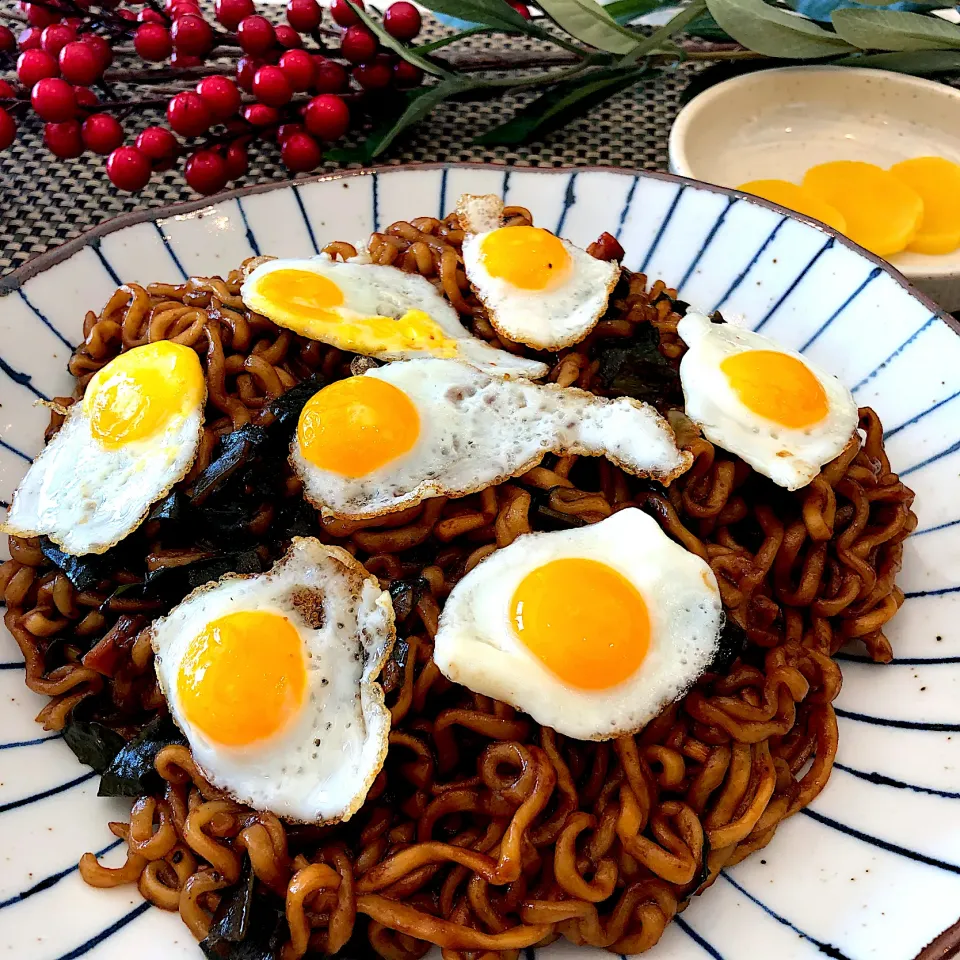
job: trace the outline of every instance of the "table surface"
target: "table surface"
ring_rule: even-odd
[[[476,135],[509,117],[524,99],[506,98],[477,103],[441,105],[426,121],[400,138],[378,162],[389,163],[480,161],[531,166],[607,166],[662,170],[667,168],[667,136],[681,104],[681,95],[697,66],[685,65],[650,84],[626,91],[541,141],[518,147],[477,147],[470,142]],[[73,161],[59,161],[42,145],[42,124],[32,113],[12,146],[0,154],[0,275],[5,275],[33,257],[116,215],[197,198],[178,169],[154,176],[144,191],[135,195],[121,193],[110,183],[103,168],[105,159],[88,153]],[[230,186],[241,186],[287,179],[275,142],[252,144],[248,174]],[[125,124],[130,133],[163,120],[159,109],[142,112]],[[503,39],[483,37],[465,42],[482,52]],[[15,7],[13,0],[0,0],[0,20],[6,20]],[[324,163],[314,174],[339,169],[335,163]],[[426,35],[441,35],[435,25],[430,25]],[[507,41],[508,46],[526,46],[527,41]]]

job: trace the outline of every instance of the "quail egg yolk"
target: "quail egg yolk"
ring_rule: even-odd
[[[122,353],[91,377],[83,401],[83,409],[88,418],[93,437],[106,448],[115,449],[131,442],[146,439],[161,431],[171,419],[201,405],[205,391],[204,375],[197,353],[188,347],[167,341],[158,341]]]
[[[597,690],[614,687],[633,675],[643,662],[650,646],[651,628],[647,606],[640,592],[620,573],[604,563],[584,558],[564,558],[552,561],[530,572],[518,585],[511,602],[511,615],[516,636],[551,672],[572,687]]]
[[[562,279],[571,267],[571,258],[561,240],[546,230],[530,226],[502,227],[493,231],[483,239],[481,248],[484,267],[491,277],[503,280],[507,284],[518,289],[542,291]]]
[[[209,623],[188,645],[178,677],[178,697],[186,720],[212,741],[225,746],[240,747],[268,739],[283,730],[300,709],[305,698],[307,679],[302,640],[298,631],[286,617],[275,613],[259,611],[241,611],[226,615]]]
[[[778,204],[789,209],[821,221],[842,233],[846,232],[847,226],[845,217],[833,206],[804,188],[785,180],[775,179],[749,181],[740,185],[737,189]]]
[[[305,404],[298,423],[298,443],[302,455],[315,466],[348,477],[361,477],[400,457],[413,447],[419,435],[420,420],[416,407],[406,394],[396,386],[374,377],[358,376],[334,382],[317,393]]]
[[[449,358],[457,355],[456,341],[445,335],[441,327],[424,311],[411,309],[398,319],[379,315],[364,316],[349,307],[345,293],[336,282],[325,275],[303,269],[278,269],[266,273],[257,281],[255,291],[255,307],[282,325],[311,339],[335,342],[341,350],[374,356],[386,351],[407,351],[428,353],[434,356]]]
[[[896,178],[916,191],[923,198],[924,212],[917,232],[907,246],[909,250],[932,255],[948,253],[960,246],[960,166],[941,157],[930,156],[911,159],[894,165],[890,171]]]
[[[841,212],[847,221],[846,236],[879,256],[888,256],[904,249],[911,241],[919,228],[924,212],[923,199],[917,191],[891,173],[872,164],[856,161],[835,161],[814,166],[804,175],[803,186]]]
[[[802,361],[790,355],[770,350],[746,350],[727,357],[720,363],[720,369],[740,402],[752,412],[789,428],[800,429],[811,426],[826,418],[829,408],[826,392],[819,380]]]

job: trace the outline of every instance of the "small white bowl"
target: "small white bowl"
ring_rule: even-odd
[[[960,164],[960,91],[936,82],[886,71],[825,66],[807,66],[760,70],[732,79],[705,90],[682,109],[673,125],[668,142],[672,172],[729,187],[755,179],[778,178],[799,182],[807,169],[822,162],[844,159],[868,161],[886,167],[912,157],[937,154]],[[917,286],[948,311],[960,309],[960,250],[935,256],[903,251],[889,261]]]

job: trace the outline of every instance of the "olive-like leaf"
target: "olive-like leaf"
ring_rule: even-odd
[[[603,10],[618,23],[624,25],[655,10],[668,6],[675,6],[675,0],[613,0],[613,2],[606,5]]]
[[[607,52],[621,54],[625,54],[635,47],[640,37],[619,24],[594,0],[539,0],[538,4],[545,14],[575,39]]]
[[[772,6],[761,0],[707,0],[708,9],[721,28],[745,47],[767,56],[791,59],[814,59],[849,52],[855,49],[842,39],[803,17]]]
[[[655,75],[652,71],[636,68],[612,67],[560,82],[521,109],[508,121],[482,134],[473,141],[477,144],[487,145],[520,144],[558,128],[619,92]]]
[[[354,13],[363,23],[380,41],[386,47],[392,50],[403,59],[427,73],[439,77],[445,77],[450,75],[449,71],[439,66],[389,34],[383,26],[371,17],[368,13],[352,0],[347,0]]]
[[[406,105],[399,117],[391,117],[380,126],[374,129],[358,148],[336,148],[327,152],[327,158],[339,162],[356,162],[367,164],[386,150],[401,132],[424,118],[439,104],[458,93],[483,85],[484,81],[478,79],[474,80],[454,75],[433,85],[416,89],[406,94]]]
[[[624,56],[620,62],[625,65],[637,62],[640,58],[656,52],[673,52],[683,55],[679,48],[670,38],[685,29],[689,23],[693,22],[706,12],[706,0],[693,0],[688,5],[682,8],[668,21],[642,40],[628,53]]]
[[[423,6],[434,12],[476,24],[525,33],[538,32],[531,23],[522,16],[504,0],[421,0]]]
[[[908,51],[960,49],[960,27],[938,17],[900,11],[850,8],[832,11],[831,19],[838,35],[859,49],[875,49],[889,51]]]
[[[949,50],[921,50],[917,51],[851,55],[835,62],[840,65],[882,69],[914,75],[930,75],[954,73],[960,72],[960,52]]]

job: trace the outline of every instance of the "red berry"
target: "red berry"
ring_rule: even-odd
[[[508,0],[509,5],[526,20],[530,20],[531,16],[527,5],[519,0]]]
[[[200,15],[200,9],[198,4],[192,0],[176,0],[170,6],[167,12],[171,18],[175,19],[178,17],[188,15]]]
[[[148,157],[136,147],[122,146],[114,150],[110,155],[106,164],[106,170],[109,178],[119,189],[130,192],[136,192],[143,188],[150,179],[151,167]]]
[[[124,131],[121,125],[113,116],[103,113],[90,115],[82,124],[82,136],[84,144],[87,148],[98,154],[107,155],[122,144],[124,137]]]
[[[279,66],[294,91],[301,91],[309,89],[312,85],[314,80],[314,65],[312,56],[304,50],[289,50],[280,57]]]
[[[20,54],[17,61],[16,73],[19,80],[26,88],[31,88],[42,79],[57,77],[59,72],[57,64],[53,57],[40,49],[31,49]]]
[[[36,4],[27,4],[26,11],[27,20],[30,25],[44,28],[61,20],[62,16],[56,13],[45,6],[41,6]]]
[[[321,150],[315,139],[305,132],[295,132],[285,139],[281,146],[281,159],[285,166],[292,172],[304,172],[314,169],[319,163],[322,157]]]
[[[283,69],[278,66],[266,65],[258,68],[253,81],[253,93],[260,102],[275,107],[284,105],[290,101],[293,93],[293,89]]]
[[[229,180],[236,179],[247,172],[248,164],[247,152],[245,146],[238,141],[230,144],[226,151],[225,158],[225,163]]]
[[[316,0],[288,0],[286,7],[286,16],[289,23],[294,29],[300,32],[309,32],[313,30],[320,24],[322,17],[322,10]]]
[[[59,65],[62,76],[71,83],[84,86],[94,83],[102,74],[103,68],[97,53],[91,45],[78,41],[68,42],[59,52]]]
[[[4,25],[0,25],[0,52],[4,53],[13,51],[17,45],[16,37],[10,29]]]
[[[27,27],[17,36],[17,47],[22,51],[37,49],[41,48],[42,29],[35,27]]]
[[[277,123],[279,119],[279,113],[275,108],[262,103],[254,103],[243,108],[243,117],[249,124],[255,127],[263,127],[272,125]]]
[[[303,44],[302,40],[296,30],[290,26],[285,24],[280,24],[275,27],[275,34],[278,44],[285,49],[292,49],[301,48]]]
[[[193,55],[187,54],[174,50],[169,62],[171,66],[189,68],[199,67],[204,63],[203,58]]]
[[[411,40],[420,32],[422,23],[420,13],[414,5],[406,0],[398,0],[388,7],[383,16],[383,26],[392,37],[401,40]]]
[[[159,170],[169,169],[179,149],[179,143],[167,127],[154,126],[143,129],[136,139],[136,146],[152,163],[154,169]]]
[[[305,132],[305,128],[303,124],[295,122],[289,122],[280,125],[276,131],[276,141],[282,145],[285,140],[295,133],[301,133]]]
[[[209,149],[204,149],[193,154],[187,161],[184,172],[184,176],[187,182],[193,189],[202,194],[211,194],[222,190],[228,180],[228,172],[225,160],[217,151]]]
[[[364,63],[354,67],[352,74],[354,78],[364,90],[377,90],[384,89],[390,85],[393,76],[391,67],[389,63],[378,60],[372,63]]]
[[[315,68],[314,75],[314,88],[320,93],[338,93],[346,90],[349,84],[349,77],[345,69],[339,64],[315,54],[314,59]]]
[[[221,76],[211,76],[203,79],[197,84],[196,91],[207,106],[214,120],[218,122],[228,119],[239,111],[241,103],[241,95],[235,83],[227,77]]]
[[[347,28],[342,37],[340,46],[343,57],[352,63],[357,64],[366,62],[372,59],[376,54],[378,46],[375,36],[364,26],[356,25]]]
[[[127,9],[123,9],[118,11],[117,16],[125,20],[133,22],[137,21],[137,14],[132,10]]]
[[[0,99],[7,99],[16,97],[16,92],[11,84],[5,80],[0,79]]]
[[[4,109],[0,107],[0,150],[6,149],[13,141],[16,135],[16,124],[8,112]]]
[[[41,35],[41,48],[52,56],[57,57],[65,45],[77,39],[76,30],[63,23],[55,23],[43,29]]]
[[[66,18],[61,22],[73,29],[75,33],[79,33],[80,29],[84,27],[85,23],[83,18],[74,16]]]
[[[167,59],[171,54],[173,47],[169,30],[163,24],[145,23],[138,27],[134,33],[133,41],[135,50],[142,59],[152,62],[159,62]]]
[[[83,86],[73,86],[76,102],[79,107],[94,107],[100,102],[94,92],[87,87]]]
[[[330,8],[332,17],[337,24],[343,27],[349,27],[361,22],[350,6],[345,0],[332,0]],[[363,0],[354,0],[355,3],[361,10],[365,8]]]
[[[113,58],[113,52],[108,42],[103,37],[93,34],[84,34],[80,37],[80,41],[90,46],[96,53],[103,70],[111,65]]]
[[[63,160],[69,160],[83,153],[83,141],[80,136],[80,122],[76,120],[67,120],[62,123],[44,123],[43,128],[43,141],[51,153]]]
[[[250,56],[241,56],[237,62],[236,75],[237,82],[240,88],[249,93],[253,91],[253,80],[256,72],[263,63],[261,60]]]
[[[141,23],[157,23],[162,25],[166,25],[167,21],[163,15],[157,11],[151,8],[145,7],[137,14],[137,21]]]
[[[71,119],[76,113],[76,101],[72,86],[64,80],[56,77],[40,79],[31,89],[31,104],[35,112],[45,121],[58,123]]]
[[[350,114],[348,106],[341,97],[328,93],[314,97],[306,106],[304,110],[304,122],[309,133],[318,138],[329,141],[337,140],[345,134],[349,126],[350,120]]]
[[[194,56],[203,56],[212,49],[214,41],[213,32],[209,24],[200,16],[193,14],[187,14],[176,19],[172,25],[170,33],[175,49],[179,52]]]
[[[256,55],[264,53],[273,47],[276,39],[274,29],[270,22],[260,15],[253,15],[243,19],[237,29],[237,36],[243,50],[247,53]]]
[[[229,30],[235,31],[242,20],[249,16],[254,15],[255,11],[254,3],[250,0],[216,0],[215,9],[215,14],[218,21]]]
[[[204,100],[194,91],[185,91],[176,95],[169,101],[166,112],[167,120],[172,130],[184,136],[198,136],[206,132],[209,128],[213,119],[210,111]]]
[[[399,60],[392,67],[394,81],[397,87],[404,89],[418,86],[422,83],[424,76],[423,70],[404,60]]]

